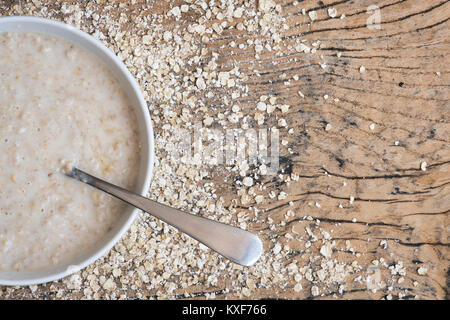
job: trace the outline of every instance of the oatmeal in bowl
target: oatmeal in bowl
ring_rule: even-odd
[[[31,17],[0,18],[0,179],[2,187],[0,191],[0,284],[15,285],[40,283],[58,279],[84,267],[108,251],[119,239],[133,221],[137,210],[110,196],[66,177],[62,172],[73,165],[123,187],[145,195],[151,178],[153,158],[153,135],[148,110],[137,84],[123,64],[103,45],[86,34],[62,23]]]

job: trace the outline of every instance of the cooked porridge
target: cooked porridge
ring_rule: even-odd
[[[71,262],[79,254],[91,247],[107,233],[124,209],[124,204],[118,200],[64,175],[63,168],[73,164],[86,171],[126,188],[134,189],[140,157],[140,148],[136,118],[128,99],[111,72],[94,56],[82,49],[62,39],[36,33],[0,33],[0,267],[0,271],[33,271]]]

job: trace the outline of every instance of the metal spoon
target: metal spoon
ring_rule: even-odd
[[[245,266],[251,266],[258,260],[263,250],[262,244],[259,238],[255,235],[242,229],[199,216],[190,214],[184,212],[156,202],[97,178],[76,168],[72,168],[66,175],[88,184],[130,204],[158,218],[171,225],[232,261]]]

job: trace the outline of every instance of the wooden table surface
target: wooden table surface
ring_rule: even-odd
[[[237,104],[243,113],[252,117],[258,113],[256,106],[263,95],[277,98],[277,102],[291,106],[286,113],[265,114],[264,128],[278,125],[282,117],[287,123],[287,128],[280,128],[280,141],[287,140],[287,146],[280,142],[280,161],[278,174],[253,176],[255,183],[263,188],[264,201],[256,205],[252,199],[250,204],[241,204],[239,174],[223,165],[209,168],[209,173],[196,183],[200,185],[214,182],[215,194],[225,200],[225,206],[234,205],[233,217],[242,212],[252,215],[253,206],[259,209],[259,217],[247,221],[247,229],[259,233],[264,242],[265,263],[280,262],[281,268],[273,267],[264,282],[258,283],[258,271],[245,273],[252,281],[246,281],[240,268],[220,270],[215,274],[220,281],[210,284],[205,279],[175,290],[167,296],[157,286],[117,284],[125,298],[182,298],[186,297],[215,298],[364,299],[448,299],[449,273],[450,141],[450,49],[450,2],[439,0],[302,1],[280,0],[281,16],[288,27],[280,32],[282,48],[255,53],[254,47],[248,46],[241,50],[237,45],[262,37],[260,33],[230,27],[212,41],[197,41],[205,49],[218,54],[218,70],[230,70],[237,65],[242,76],[240,84],[247,87],[248,93],[230,104],[216,103],[234,88],[211,88],[212,99],[203,91],[196,92],[198,99],[204,99],[208,114],[214,118]],[[158,19],[165,31],[186,28],[202,18],[201,10],[183,13],[178,21],[166,15],[169,9],[183,2],[131,1],[110,1],[111,7],[105,7],[105,1],[88,4],[91,11],[99,10],[117,17],[121,11],[128,15],[122,27],[134,29],[134,18],[144,11]],[[72,289],[65,281],[34,287],[0,288],[4,298],[79,298],[86,294],[89,274],[83,273],[81,286]],[[327,286],[313,267],[313,281],[305,281],[305,273],[295,271],[303,266],[313,266],[328,235],[334,240],[332,258],[336,265],[359,266]],[[62,20],[71,15],[61,11],[61,3],[40,1],[27,2],[3,1],[0,5],[0,15],[36,14]],[[316,51],[308,54],[294,49],[301,40]],[[92,19],[81,20],[81,28],[93,34]],[[191,273],[188,269],[177,273],[170,281],[176,283]],[[366,284],[368,273],[378,277],[375,287]],[[155,125],[155,136],[164,135],[164,122]],[[70,1],[83,11],[87,1]],[[179,115],[186,106],[181,103],[173,108]],[[331,7],[338,11],[334,19],[327,13]],[[309,11],[316,11],[318,18],[311,22]],[[156,154],[161,157],[165,153],[157,143]],[[243,19],[227,19],[229,27]],[[97,297],[109,297],[101,287]],[[246,290],[233,290],[233,286],[250,288]],[[153,110],[167,102],[160,100]],[[95,265],[101,270],[104,259]],[[250,6],[257,7],[257,2],[250,0]],[[314,291],[314,285],[320,290],[319,296]],[[288,270],[295,261],[294,272]],[[200,271],[198,278],[207,279]],[[298,272],[303,279],[294,278]],[[275,198],[268,196],[273,190]]]

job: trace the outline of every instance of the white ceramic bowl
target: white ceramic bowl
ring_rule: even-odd
[[[137,186],[135,192],[145,195],[148,189],[153,171],[154,153],[153,131],[149,114],[146,103],[143,97],[138,84],[122,62],[107,48],[98,40],[72,26],[63,23],[41,18],[16,16],[18,17],[0,17],[0,32],[37,32],[62,38],[79,46],[90,52],[100,59],[112,71],[132,103],[137,118],[142,146],[141,161]],[[128,229],[135,218],[138,210],[129,205],[113,228],[103,239],[87,252],[81,252],[79,257],[69,264],[49,268],[45,271],[33,272],[0,272],[0,285],[29,285],[43,283],[60,279],[81,269],[92,263],[110,250]]]

